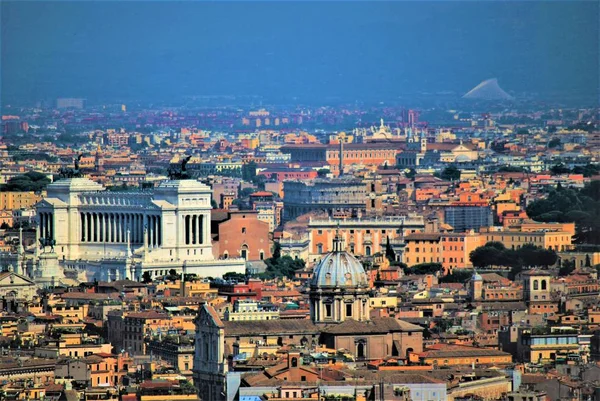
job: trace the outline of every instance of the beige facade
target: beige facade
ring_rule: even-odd
[[[30,208],[42,199],[43,195],[32,191],[27,192],[15,191],[8,191],[4,192],[0,192],[0,210],[13,210]]]
[[[256,301],[252,300],[236,300],[232,307],[227,308],[224,313],[224,321],[245,321],[268,320],[272,320],[279,319],[279,309],[272,305],[269,306],[263,305]]]

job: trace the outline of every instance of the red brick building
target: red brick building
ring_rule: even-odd
[[[224,259],[241,257],[247,260],[263,260],[271,257],[271,252],[269,224],[258,219],[258,213],[255,211],[232,211],[228,212],[218,211],[213,211],[211,221],[211,232],[213,239],[213,253],[215,257]]]
[[[316,170],[309,168],[282,168],[280,169],[266,169],[257,173],[259,175],[263,175],[270,179],[274,179],[277,181],[282,181],[286,179],[311,179],[315,178],[319,175]]]
[[[343,145],[342,164],[345,166],[357,165],[374,166],[383,166],[381,165],[395,166],[396,162],[396,154],[400,151],[389,143],[351,143]],[[327,163],[331,172],[336,175],[339,175],[340,155],[340,145],[334,144],[308,144],[304,145],[287,145],[280,148],[280,151],[291,155],[291,162],[300,163],[304,162],[308,163],[321,162]]]

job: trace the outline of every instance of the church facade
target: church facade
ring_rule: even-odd
[[[345,251],[343,240],[338,231],[335,236],[333,250],[324,256],[315,269],[307,287],[307,295],[310,305],[310,321],[302,319],[222,322],[214,308],[206,304],[201,307],[196,323],[196,346],[194,364],[194,381],[204,400],[213,401],[225,399],[224,395],[232,398],[239,388],[226,388],[228,365],[242,350],[259,355],[266,353],[276,353],[282,346],[291,349],[288,361],[292,352],[300,356],[304,353],[310,353],[319,344],[335,350],[344,349],[359,361],[379,360],[391,356],[408,360],[411,354],[422,352],[423,328],[394,318],[370,318],[370,290],[365,270],[360,262],[351,254]]]

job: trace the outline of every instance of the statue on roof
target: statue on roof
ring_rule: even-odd
[[[73,159],[74,167],[75,168],[66,167],[62,167],[58,170],[59,176],[59,178],[74,178],[81,177],[82,175],[80,169],[80,161],[83,156],[82,152],[77,156],[78,157]]]
[[[188,179],[192,178],[188,172],[186,167],[188,163],[192,156],[190,155],[182,159],[180,163],[179,167],[172,167],[168,169],[169,180],[177,180]]]

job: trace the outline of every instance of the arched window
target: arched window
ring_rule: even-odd
[[[323,244],[319,243],[318,245],[317,243],[317,252],[318,254],[322,254],[323,252]]]
[[[365,249],[365,255],[367,256],[371,256],[371,248],[370,246],[366,246]]]
[[[298,359],[295,357],[294,356],[291,360],[291,367],[297,367],[298,365]]]
[[[542,290],[546,290],[547,288],[547,284],[546,280],[541,280],[541,288]]]
[[[261,250],[259,253],[259,256],[260,260],[264,260],[264,251]]]
[[[356,351],[357,358],[361,358],[359,359],[365,358],[365,345],[363,342],[359,342],[357,345],[357,353]]]
[[[533,285],[533,290],[538,290],[539,288],[539,284],[538,280],[534,280]]]

